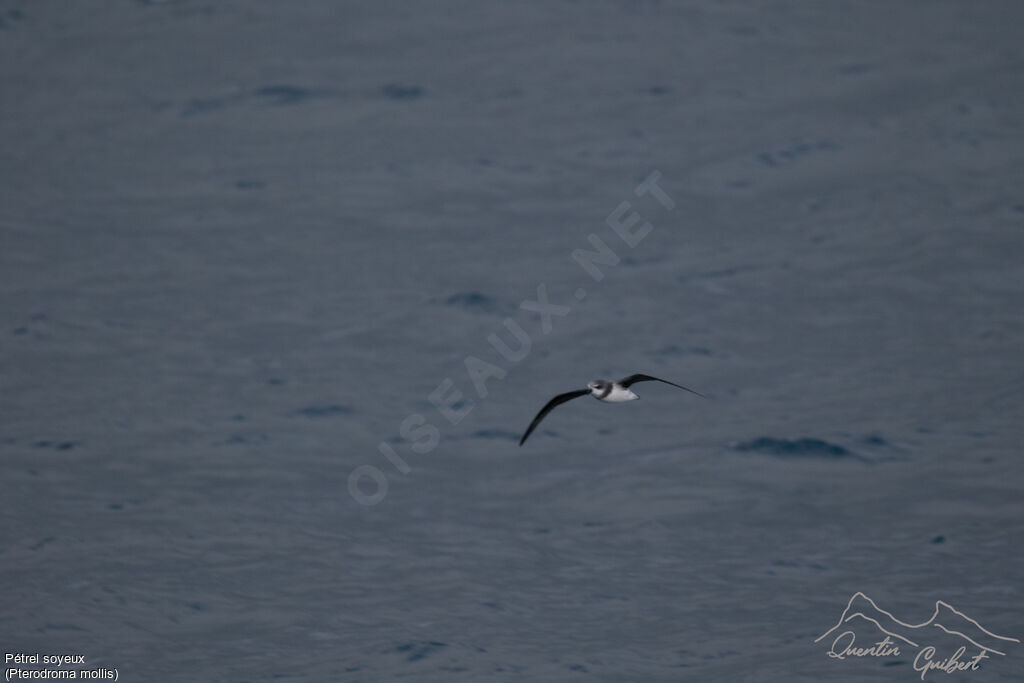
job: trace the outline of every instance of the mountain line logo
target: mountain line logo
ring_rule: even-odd
[[[983,627],[980,623],[942,600],[936,601],[933,613],[924,623],[912,624],[899,620],[891,613],[882,609],[867,595],[859,591],[852,595],[844,611],[835,625],[815,639],[815,644],[832,636],[831,645],[827,653],[830,658],[843,660],[849,657],[902,657],[916,650],[912,665],[922,679],[931,671],[940,671],[949,674],[962,671],[978,671],[982,661],[993,655],[1003,657],[1013,643],[1020,643],[1019,639],[996,634]],[[857,645],[858,633],[870,641],[870,646]]]

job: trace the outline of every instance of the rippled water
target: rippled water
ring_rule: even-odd
[[[84,655],[84,668],[116,668],[122,681],[651,680],[920,680],[914,657],[929,643],[948,655],[962,642],[933,628],[899,655],[829,658],[830,630],[858,590],[903,623],[922,624],[943,600],[994,634],[1021,639],[1024,340],[1023,72],[1017,3],[552,3],[207,3],[184,1],[60,5],[9,2],[1,11],[0,217],[3,509],[0,543],[0,639],[5,653]],[[532,416],[552,395],[638,371],[695,387],[707,401],[655,382],[635,386],[642,400],[612,407],[581,398],[554,411],[521,449],[516,443]],[[925,680],[1017,681],[1024,670],[1024,646],[995,638],[1005,648],[974,671],[927,673]],[[869,646],[879,634],[860,622],[856,645]]]

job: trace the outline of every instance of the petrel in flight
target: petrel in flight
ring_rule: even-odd
[[[543,407],[530,424],[518,444],[522,445],[542,420],[556,407],[573,399],[589,394],[601,401],[612,403],[626,402],[640,398],[628,388],[637,382],[650,381],[660,381],[703,397],[700,393],[686,387],[658,378],[643,374],[634,374],[614,382],[602,379],[598,379],[588,382],[587,389],[572,391],[555,396]]]

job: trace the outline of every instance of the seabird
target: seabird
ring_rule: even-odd
[[[560,394],[551,399],[539,412],[527,428],[519,443],[521,447],[540,422],[556,407],[573,399],[589,394],[598,400],[610,403],[616,403],[634,400],[640,398],[628,388],[637,382],[650,381],[656,381],[668,384],[705,398],[702,394],[693,390],[666,380],[643,374],[634,374],[613,382],[599,378],[587,383],[587,389],[583,389]]]

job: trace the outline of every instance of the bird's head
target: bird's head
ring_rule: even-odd
[[[611,383],[602,379],[596,379],[588,382],[588,388],[595,394],[604,394],[610,389]]]

